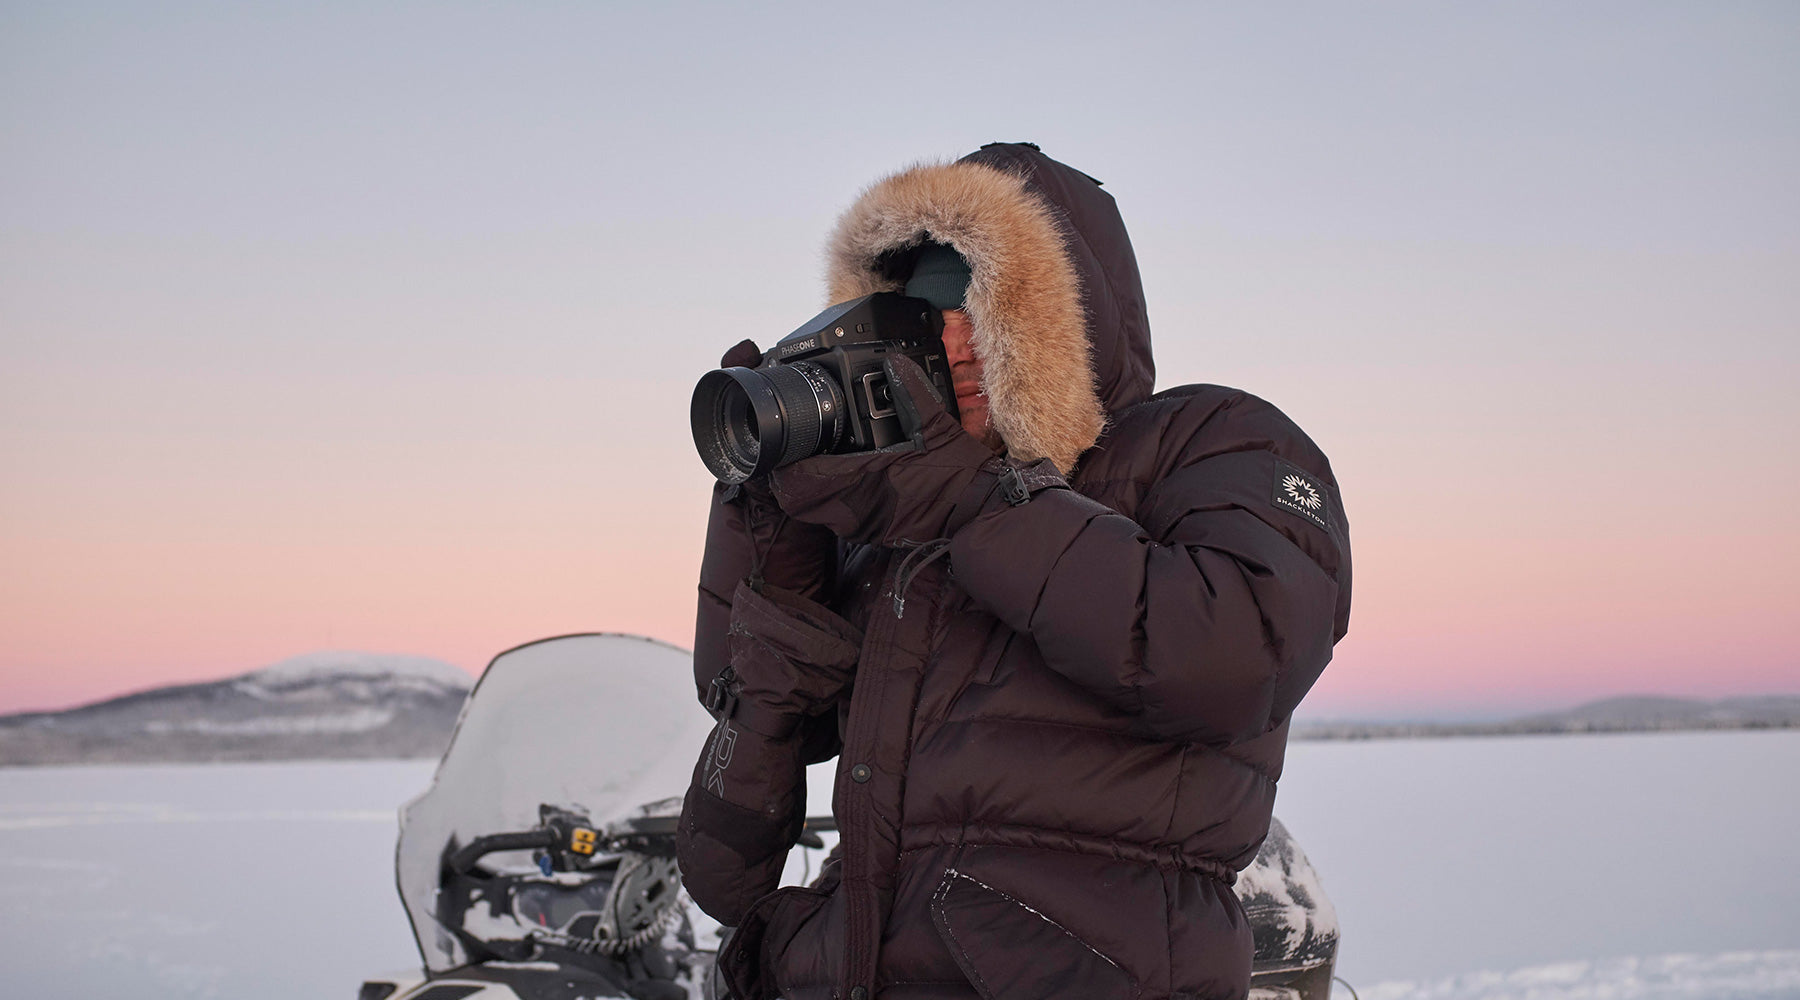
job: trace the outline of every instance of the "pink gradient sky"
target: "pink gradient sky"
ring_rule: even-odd
[[[0,712],[69,705],[155,684],[226,676],[319,648],[424,653],[477,671],[494,652],[548,633],[621,629],[688,644],[707,479],[689,444],[685,406],[694,378],[739,336],[775,339],[819,306],[818,249],[834,214],[881,172],[997,139],[1028,139],[1107,182],[1135,232],[1157,341],[1160,386],[1219,381],[1263,394],[1298,419],[1333,456],[1352,521],[1358,587],[1351,634],[1304,710],[1316,716],[1496,716],[1630,691],[1710,696],[1800,691],[1800,281],[1800,65],[1791,48],[1800,14],[1783,5],[1314,11],[1303,20],[1264,10],[1120,8],[1105,22],[958,12],[991,52],[908,83],[874,110],[869,89],[820,81],[818,39],[855,38],[865,68],[902,63],[918,41],[864,12],[537,8],[260,6],[255,10],[105,6],[11,10],[0,32],[12,101],[0,130],[0,362]]]

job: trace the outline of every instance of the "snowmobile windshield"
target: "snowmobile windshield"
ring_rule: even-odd
[[[693,697],[691,653],[656,641],[623,635],[575,635],[532,643],[501,654],[488,667],[472,691],[429,790],[403,808],[396,860],[398,886],[427,969],[442,972],[469,960],[461,944],[437,919],[440,875],[445,855],[479,836],[535,829],[543,804],[565,808],[601,823],[623,816],[641,804],[684,794],[693,760],[713,723]],[[490,855],[480,863],[492,870],[533,867],[528,850]]]

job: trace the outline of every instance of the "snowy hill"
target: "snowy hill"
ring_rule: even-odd
[[[1358,739],[1421,737],[1790,728],[1800,727],[1800,695],[1774,695],[1707,701],[1655,696],[1635,695],[1600,700],[1557,712],[1537,714],[1496,722],[1452,723],[1411,722],[1295,721],[1293,736],[1300,739]]]
[[[0,716],[0,765],[434,757],[441,753],[473,680],[467,673],[445,662],[419,657],[348,652],[319,652],[293,658],[244,675],[212,682],[157,688],[69,710]]]
[[[1529,717],[1517,721],[1519,725],[1540,726],[1549,731],[1587,732],[1661,730],[1779,728],[1800,725],[1800,696],[1740,697],[1711,702],[1675,698],[1638,696],[1613,698],[1582,705],[1564,712]]]

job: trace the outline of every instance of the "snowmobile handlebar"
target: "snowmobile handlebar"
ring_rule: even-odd
[[[593,854],[602,841],[583,827],[565,828],[566,824],[552,821],[534,830],[491,834],[477,837],[444,859],[444,867],[455,874],[468,876],[483,858],[494,853],[523,850],[571,850],[586,855]],[[611,826],[605,832],[603,844],[608,851],[633,851],[652,854],[671,854],[680,818],[674,816],[633,817]],[[798,845],[816,849],[825,847],[819,833],[837,830],[834,816],[805,818]]]
[[[653,817],[637,817],[625,820],[613,830],[620,835],[638,834],[652,836],[675,836],[680,818],[673,816],[657,816]],[[837,831],[835,817],[829,816],[806,817],[803,823],[803,832],[812,834]]]
[[[557,831],[547,827],[535,830],[485,835],[474,838],[471,842],[447,857],[444,862],[445,868],[459,875],[468,875],[483,857],[496,852],[517,850],[546,849],[556,846],[558,842]]]
[[[814,849],[821,849],[825,846],[820,834],[824,832],[833,832],[837,830],[835,818],[831,816],[820,816],[805,818],[797,843],[801,846]],[[643,825],[634,827],[634,832],[645,834],[652,834],[652,826],[655,834],[663,834],[671,838],[675,835],[678,821],[677,817],[658,817],[653,819],[642,819],[629,822]]]

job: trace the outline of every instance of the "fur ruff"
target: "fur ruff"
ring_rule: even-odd
[[[1015,175],[976,162],[920,165],[875,182],[841,217],[829,243],[827,277],[831,303],[882,291],[902,291],[905,280],[888,278],[880,270],[884,256],[931,240],[953,246],[971,266],[972,275],[966,299],[974,352],[981,361],[991,420],[1014,458],[1027,461],[1048,457],[1066,474],[1099,437],[1107,418],[1097,391],[1079,281],[1053,210]]]

